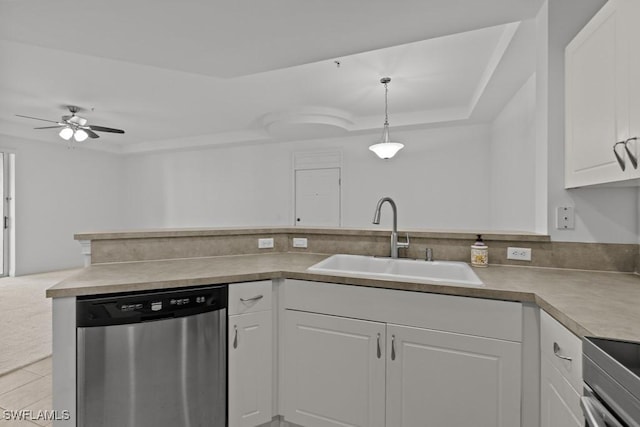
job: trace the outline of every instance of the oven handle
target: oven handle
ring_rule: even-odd
[[[602,404],[592,397],[583,396],[580,400],[580,404],[582,408],[588,427],[625,427],[616,419],[614,418]]]

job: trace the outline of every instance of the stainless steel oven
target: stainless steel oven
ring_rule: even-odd
[[[227,287],[225,285],[188,289],[86,298],[77,300],[77,379],[78,427],[225,427],[227,423],[227,362],[226,355]]]
[[[583,365],[584,395],[581,400],[581,404],[587,427],[640,427],[640,343],[627,341],[599,338],[585,337],[583,341]]]

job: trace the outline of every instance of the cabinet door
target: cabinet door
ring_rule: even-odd
[[[366,427],[383,427],[385,420],[385,350],[384,345],[385,325],[381,323],[287,310],[285,314],[284,358],[285,374],[284,394],[286,420],[307,427],[349,426]]]
[[[613,152],[613,147],[616,142],[629,138],[628,98],[627,85],[628,53],[625,46],[621,13],[618,0],[612,0],[607,3],[567,46],[565,53],[566,122],[565,155],[565,184],[566,188],[617,181],[628,178],[618,164]],[[618,145],[618,153],[625,158],[627,173],[633,169],[623,147]]]
[[[640,39],[640,25],[637,24],[640,17],[640,3],[636,0],[624,0],[623,5],[624,9],[622,13],[625,19],[624,28],[622,36],[627,43],[629,59],[628,86],[629,118],[629,138],[639,138],[630,147],[637,156],[640,156],[640,80],[637,76],[640,69],[640,43],[636,42]],[[638,169],[633,171],[636,177],[640,176],[640,165]]]
[[[579,405],[580,395],[573,389],[569,383],[555,367],[543,355],[541,363],[541,427],[580,427],[585,425]]]
[[[487,427],[520,427],[521,365],[521,350],[520,343],[439,331],[393,325],[387,325],[387,404],[386,425],[396,427],[433,427],[464,426]]]
[[[228,345],[229,359],[228,364],[229,376],[228,380],[229,402],[229,427],[253,427],[271,421],[272,413],[272,311],[262,311],[253,313],[230,316],[228,324]]]

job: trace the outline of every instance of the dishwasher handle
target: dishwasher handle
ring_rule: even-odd
[[[149,315],[144,315],[140,316],[140,321],[143,322],[153,321],[160,320],[175,318],[176,317],[176,313],[170,312],[167,313],[154,315],[153,314]]]
[[[580,398],[580,405],[584,414],[587,427],[624,427],[609,411],[602,403],[600,403],[593,393],[593,391],[585,387],[585,395]]]

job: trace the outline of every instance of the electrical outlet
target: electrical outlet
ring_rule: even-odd
[[[274,246],[274,239],[272,238],[260,238],[258,241],[258,248],[261,249],[273,248]]]
[[[293,247],[296,248],[306,248],[308,247],[307,238],[293,238]]]
[[[507,259],[525,261],[531,261],[532,253],[531,248],[508,247],[507,252]]]

